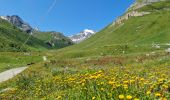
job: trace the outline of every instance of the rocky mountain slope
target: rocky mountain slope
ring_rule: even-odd
[[[133,4],[131,6],[129,9],[132,10],[138,9],[144,6],[157,2],[165,1],[167,0],[135,0],[137,1]]]
[[[96,33],[95,31],[87,29],[86,29],[81,32],[75,35],[68,37],[75,43],[79,43],[89,38]]]
[[[129,7],[127,12],[122,16],[120,17],[115,21],[114,21],[112,25],[118,24],[119,25],[124,21],[129,19],[131,17],[138,17],[146,15],[152,13],[149,11],[139,11],[137,10],[145,6],[150,5],[153,3],[167,1],[165,0],[136,0],[134,4],[133,4]]]
[[[11,15],[13,16],[0,16],[0,18],[5,20],[9,22],[23,31],[29,33],[33,31],[34,29],[27,23],[23,21],[20,17],[16,15]]]

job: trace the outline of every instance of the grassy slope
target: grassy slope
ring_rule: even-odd
[[[168,11],[163,9],[164,4],[166,4],[165,8],[170,7],[170,2],[158,2],[160,3],[155,3],[149,6],[144,7],[137,10],[145,11],[149,11],[152,9],[152,13],[151,14],[140,17],[132,17],[126,21],[125,21],[123,25],[117,26],[110,25],[108,26],[104,29],[85,41],[79,44],[66,48],[59,50],[58,56],[73,57],[93,56],[98,55],[107,55],[122,54],[123,50],[126,53],[143,52],[157,50],[163,50],[169,46],[165,46],[165,44],[170,43],[170,33],[169,35],[170,29],[169,30],[170,22],[170,18],[169,20],[170,12]],[[162,48],[158,49],[153,48],[152,45],[153,43],[162,45]],[[152,8],[149,9],[150,6],[154,6],[154,8],[162,8],[158,10]]]
[[[26,45],[23,45],[26,40],[28,39],[29,35],[21,31],[6,21],[1,19],[0,20],[0,41],[1,39],[0,48],[1,46],[0,51],[26,51],[30,50],[43,49],[47,49],[47,45],[43,44],[43,42],[42,41],[35,38],[31,36],[27,42]]]

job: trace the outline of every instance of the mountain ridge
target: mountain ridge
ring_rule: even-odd
[[[130,7],[130,8],[127,9],[135,10],[147,5],[157,2],[164,1],[168,1],[166,0],[136,0],[135,3],[133,3]]]
[[[20,16],[14,15],[10,16],[5,16],[7,17],[1,16],[0,17],[0,22],[1,20],[0,27],[1,45],[0,43],[1,48],[0,51],[25,51],[36,50],[40,50],[57,49],[62,48],[66,46],[72,45],[72,41],[68,39],[62,34],[58,32],[43,32],[37,30],[33,28],[19,17]],[[48,42],[47,41],[47,40],[42,39],[40,35],[43,35],[44,37],[48,37],[44,39],[48,39]],[[49,35],[49,34],[54,33],[59,34],[57,35]],[[35,34],[39,34],[39,35],[35,35]],[[57,38],[56,36],[57,36],[59,37]],[[49,38],[51,39],[49,40],[48,38]],[[46,33],[50,33],[48,34]],[[7,35],[8,33],[8,37]],[[17,39],[14,39],[15,38]]]

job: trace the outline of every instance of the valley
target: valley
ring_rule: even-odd
[[[47,100],[169,100],[170,98],[170,27],[170,1],[166,0],[136,0],[134,4],[129,8],[125,14],[119,17],[99,32],[87,29],[71,37],[64,36],[62,33],[53,31],[46,32],[34,30],[30,33],[25,32],[9,22],[3,19],[0,19],[0,62],[0,73],[10,69],[22,67],[28,67],[27,69],[8,80],[0,83],[0,100],[21,100],[25,99],[32,100],[40,100],[38,99]],[[29,37],[28,41],[25,40]]]

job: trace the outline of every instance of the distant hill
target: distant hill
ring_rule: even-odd
[[[69,38],[65,36],[61,33],[57,32],[37,32],[33,33],[33,36],[38,39],[43,41],[43,43],[47,44],[50,48],[57,49],[72,45],[73,45],[73,43]]]

